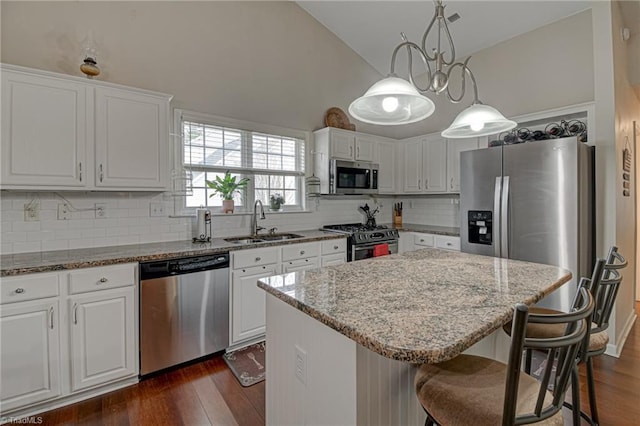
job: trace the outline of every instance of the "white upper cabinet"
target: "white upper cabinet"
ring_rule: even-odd
[[[345,160],[364,161],[372,162],[376,160],[378,143],[382,138],[377,136],[359,133],[347,130],[329,127],[314,131],[316,150],[328,156],[325,158]]]
[[[447,150],[446,141],[444,138],[432,136],[424,136],[422,137],[412,138],[404,143],[404,152],[403,189],[405,193],[435,193],[446,192],[446,162]]]
[[[168,105],[166,98],[111,88],[95,88],[96,122],[96,187],[147,188],[165,189],[167,183],[167,173],[168,135],[169,131],[167,127]]]
[[[448,182],[447,190],[450,192],[460,193],[460,152],[478,149],[479,145],[478,138],[470,138],[468,139],[449,139],[447,145],[447,168],[448,174],[447,178]]]
[[[57,78],[8,72],[2,72],[2,185],[33,185],[75,187],[81,188],[87,185],[87,175],[85,170],[87,165],[86,85]]]
[[[379,141],[377,145],[377,159],[374,161],[379,164],[378,181],[378,185],[379,193],[384,194],[393,194],[397,191],[395,175],[396,175],[396,153],[398,141]]]
[[[375,136],[356,133],[355,140],[355,149],[354,158],[355,160],[372,162],[376,159],[376,155],[378,143],[379,138]]]
[[[0,185],[1,189],[46,190],[166,190],[169,180],[168,145],[170,96],[153,92],[70,76],[2,64],[2,171]]]

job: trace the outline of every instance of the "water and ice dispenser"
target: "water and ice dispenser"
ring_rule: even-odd
[[[469,243],[481,244],[488,245],[492,245],[492,211],[468,211],[468,235]]]

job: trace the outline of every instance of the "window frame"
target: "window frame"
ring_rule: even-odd
[[[297,192],[297,204],[293,206],[285,204],[282,212],[302,212],[306,211],[305,177],[310,165],[309,144],[311,133],[307,131],[235,119],[176,108],[174,112],[174,137],[173,162],[174,170],[181,172],[187,169],[184,167],[183,128],[183,121],[194,122],[212,126],[225,127],[246,132],[250,132],[298,139],[302,141],[304,157],[302,166],[304,169],[297,177],[299,188]],[[243,206],[237,206],[233,214],[249,214],[253,212],[253,206],[255,202],[255,181],[249,174],[250,180],[243,198]],[[183,215],[193,215],[198,207],[186,207],[186,196],[176,196],[174,203],[176,213]],[[250,171],[252,175],[262,175],[267,174],[281,176],[287,175],[286,170],[279,174],[277,170],[268,171],[261,169],[255,169],[249,168],[236,170],[240,175],[244,171]],[[213,214],[224,214],[214,206],[210,206]],[[250,142],[245,140],[245,135],[243,132],[243,145]],[[267,210],[269,206],[267,202],[264,206]],[[173,188],[179,192],[182,188]],[[231,168],[232,174],[235,169]]]

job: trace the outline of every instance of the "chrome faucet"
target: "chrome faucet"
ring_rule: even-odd
[[[265,219],[265,215],[262,202],[260,200],[256,200],[254,204],[254,209],[252,217],[251,225],[252,233],[251,235],[254,237],[257,237],[259,231],[264,229],[266,229],[257,225],[257,207],[259,204],[260,208],[260,219],[264,220]]]

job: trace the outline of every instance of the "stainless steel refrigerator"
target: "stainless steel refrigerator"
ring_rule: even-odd
[[[494,147],[461,153],[461,183],[460,206],[461,230],[461,250],[465,252],[534,262],[559,266],[570,270],[574,276],[572,282],[563,286],[542,301],[540,305],[557,309],[569,309],[580,277],[589,277],[593,263],[594,230],[593,149],[575,138],[570,137]]]

